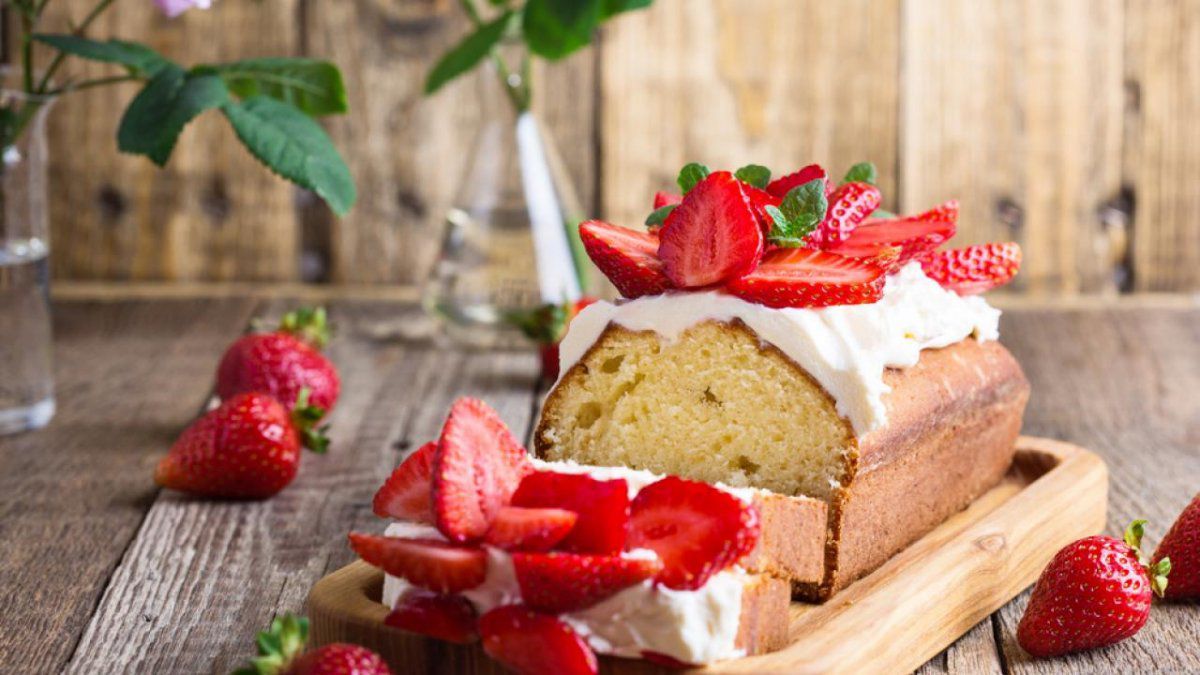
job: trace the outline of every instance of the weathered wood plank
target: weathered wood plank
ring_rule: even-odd
[[[328,456],[306,456],[297,481],[273,500],[255,503],[208,503],[165,492],[157,498],[105,593],[68,668],[69,672],[228,672],[253,652],[253,635],[278,612],[299,611],[313,581],[352,559],[344,537],[354,527],[381,529],[382,523],[370,514],[370,497],[402,455],[398,451],[435,436],[450,402],[459,395],[474,394],[493,404],[517,431],[529,427],[537,360],[531,355],[441,351],[429,345],[377,339],[377,325],[405,317],[404,309],[394,304],[338,303],[330,309],[342,332],[329,349],[343,376],[343,398],[331,417],[333,446]]]
[[[732,168],[750,162],[766,164],[781,172],[818,160],[839,173],[856,161],[872,160],[879,166],[887,205],[895,199],[898,126],[899,0],[842,2],[742,0],[660,0],[649,10],[623,19],[606,28],[601,45],[602,215],[616,223],[640,224],[648,213],[653,190],[672,187],[678,168],[688,161],[701,161],[715,167]]]
[[[1153,547],[1197,489],[1196,476],[1200,475],[1200,455],[1195,450],[1200,437],[1200,400],[1193,394],[1200,381],[1200,310],[1051,312],[1032,310],[1008,312],[1002,328],[1003,339],[1022,363],[1034,392],[1026,416],[1025,432],[1059,438],[1084,445],[1103,455],[1110,467],[1110,504],[1107,534],[1118,536],[1133,517],[1150,519],[1147,541]],[[1032,662],[1015,643],[1015,629],[1028,600],[1028,592],[999,612],[1003,652],[1010,672],[1126,672],[1151,669],[1167,672],[1195,672],[1200,670],[1200,627],[1194,606],[1155,603],[1148,626],[1134,638],[1113,647],[1064,659]]]
[[[1123,5],[1119,0],[1054,2],[987,0],[975,2],[936,1],[904,3],[901,42],[903,53],[900,147],[902,209],[911,212],[954,197],[962,203],[958,242],[1019,239],[1025,249],[1025,261],[1016,287],[1034,293],[1115,291],[1114,267],[1124,255],[1124,222],[1103,206],[1119,197],[1123,101],[1121,49]]]
[[[110,576],[137,531],[157,492],[151,478],[155,457],[194,414],[206,396],[216,362],[227,343],[238,334],[250,314],[251,301],[232,299],[58,304],[55,309],[58,414],[47,429],[0,439],[0,541],[0,605],[4,608],[0,638],[0,673],[58,672],[70,656]]]
[[[457,4],[440,0],[423,0],[389,4],[366,0],[309,3],[306,42],[338,63],[347,77],[351,114],[330,124],[331,132],[338,145],[353,150],[346,155],[359,184],[360,204],[348,218],[330,224],[331,278],[338,282],[407,283],[422,281],[437,252],[445,212],[454,198],[474,146],[474,136],[481,119],[497,113],[479,100],[480,77],[495,77],[487,68],[450,84],[430,99],[422,95],[424,80],[435,59],[467,33],[468,22]],[[538,72],[534,86],[536,108],[543,113],[586,208],[591,206],[594,179],[593,100],[594,52],[586,51]],[[495,105],[508,105],[502,98]]]
[[[1200,170],[1200,130],[1194,122],[1200,113],[1200,29],[1200,4],[1183,0],[1129,0],[1127,12],[1125,72],[1130,90],[1125,177],[1134,190],[1133,282],[1135,288],[1184,291],[1200,288],[1200,191],[1192,177]]]
[[[206,113],[186,129],[166,168],[160,171],[148,159],[119,154],[114,138],[122,110],[137,88],[126,86],[83,91],[64,98],[52,113],[49,128],[53,268],[56,276],[77,279],[286,280],[298,277],[299,244],[294,188],[265,170],[243,150],[219,113]],[[93,28],[91,36],[146,40],[149,45],[184,62],[298,54],[300,47],[295,22],[299,0],[265,0],[261,2],[218,3],[210,12],[191,12],[169,21],[150,3],[116,3]],[[78,21],[96,3],[86,0],[49,3],[45,30],[65,30],[68,18]],[[116,73],[113,66],[94,65],[75,60],[62,73],[76,79]]]

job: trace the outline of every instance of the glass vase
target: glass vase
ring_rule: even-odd
[[[0,88],[0,138],[3,148],[0,152],[0,434],[9,434],[45,426],[55,413],[52,362],[51,321],[49,299],[49,245],[47,195],[47,144],[44,123],[54,99],[27,96],[17,88]],[[9,86],[12,72],[4,72],[4,84]]]
[[[534,113],[514,101],[495,69],[483,68],[478,74],[480,109],[484,114],[456,199],[446,215],[440,251],[424,288],[423,299],[426,308],[438,319],[446,335],[456,343],[482,347],[513,347],[528,343],[506,318],[546,304],[563,305],[591,292],[596,275],[578,239],[578,226],[584,214],[552,139]]]

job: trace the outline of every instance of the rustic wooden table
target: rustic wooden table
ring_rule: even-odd
[[[344,535],[353,528],[377,528],[369,499],[405,449],[435,436],[450,401],[465,393],[485,398],[516,429],[529,430],[539,399],[534,355],[519,353],[472,353],[442,349],[414,337],[412,327],[423,321],[412,299],[334,295],[328,304],[341,332],[329,349],[345,381],[342,399],[332,418],[334,447],[328,456],[308,456],[295,483],[274,499],[259,503],[208,503],[157,490],[150,479],[153,466],[182,427],[204,406],[215,364],[223,349],[256,315],[278,313],[290,299],[235,291],[203,296],[69,288],[57,296],[55,315],[59,414],[47,429],[0,440],[0,673],[227,673],[251,654],[254,634],[277,613],[300,610],[313,581],[351,561]],[[1117,534],[1132,517],[1148,517],[1155,541],[1200,485],[1200,304],[1179,299],[1138,298],[1108,306],[1088,304],[1013,304],[1004,317],[1003,339],[1021,360],[1034,387],[1024,432],[1078,443],[1104,455],[1112,471],[1108,533]],[[1031,662],[1016,645],[1014,631],[1026,601],[1025,594],[975,628],[921,670],[925,672],[1200,672],[1200,605],[1157,605],[1145,631],[1112,648],[1061,659]]]

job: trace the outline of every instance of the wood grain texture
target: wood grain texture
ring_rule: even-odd
[[[824,605],[793,603],[789,645],[778,652],[714,664],[705,671],[717,673],[851,673],[886,670],[899,673],[919,666],[1034,581],[1051,556],[1063,544],[1101,529],[1104,518],[1108,481],[1103,461],[1078,447],[1041,439],[1021,438],[1015,466],[1005,481],[870,575],[840,592]],[[314,588],[308,607],[313,619],[313,637],[319,643],[350,641],[380,649],[397,669],[428,662],[440,664],[438,672],[473,673],[499,672],[499,668],[464,652],[478,653],[478,648],[455,650],[378,626],[385,608],[377,604],[381,573],[367,574],[358,565],[340,571]],[[607,672],[622,673],[647,667],[624,659],[606,659]],[[436,656],[445,650],[461,652],[458,667],[451,669]]]
[[[243,280],[286,280],[298,277],[299,232],[292,185],[270,174],[242,148],[220,113],[209,111],[186,128],[166,168],[161,171],[147,159],[118,153],[114,139],[122,110],[138,88],[124,85],[74,93],[57,104],[49,123],[53,267],[55,276],[88,279]],[[96,38],[144,39],[152,47],[190,66],[192,62],[297,54],[300,46],[295,22],[299,0],[221,3],[213,12],[191,12],[169,21],[150,3],[116,3],[90,31]],[[49,3],[45,30],[65,30],[69,18],[78,22],[94,3],[86,0]],[[73,60],[62,70],[65,76],[77,79],[115,74],[118,69]]]
[[[198,409],[210,385],[215,361],[248,319],[252,303],[238,299],[141,302],[71,303],[55,309],[57,414],[46,430],[0,438],[0,545],[0,673],[59,672],[70,657],[89,618],[130,540],[136,535],[156,492],[151,476],[157,456]]]
[[[1200,4],[1184,0],[1132,0],[1128,2],[1125,52],[1130,104],[1126,156],[1126,180],[1132,185],[1136,206],[1133,237],[1134,288],[1141,289],[1170,290],[1194,290],[1200,287],[1200,193],[1194,181],[1179,178],[1200,171],[1200,130],[1194,122],[1200,112],[1200,55]]]
[[[648,11],[610,25],[604,31],[600,51],[602,216],[617,223],[636,225],[644,222],[654,190],[673,189],[677,170],[691,160],[730,170],[749,162],[769,165],[779,171],[794,170],[812,161],[822,161],[838,174],[857,161],[872,160],[880,167],[886,206],[895,195],[899,66],[899,0],[830,3],[810,0],[660,0]]]
[[[1026,257],[1016,286],[1031,293],[1115,291],[1111,269],[1124,253],[1123,224],[1102,218],[1102,206],[1119,196],[1123,102],[1121,49],[1123,5],[1120,0],[1036,2],[934,0],[904,3],[901,41],[903,52],[900,147],[901,206],[904,211],[917,211],[955,197],[962,205],[958,239],[963,244],[994,240],[1020,240]]]
[[[378,337],[377,326],[400,319],[412,321],[416,308],[400,311],[394,304],[338,303],[330,311],[341,332],[328,351],[348,385],[330,418],[333,443],[329,455],[305,457],[298,479],[281,494],[266,502],[209,503],[166,492],[158,495],[92,616],[67,672],[229,672],[253,653],[253,636],[277,613],[299,610],[313,582],[352,558],[344,539],[349,530],[378,524],[370,512],[370,497],[402,456],[398,449],[412,447],[436,435],[450,402],[459,395],[477,395],[489,401],[516,430],[529,427],[537,362],[531,354],[464,354]]]

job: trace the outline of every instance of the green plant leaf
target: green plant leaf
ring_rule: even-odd
[[[749,164],[738,169],[735,173],[736,178],[748,184],[760,189],[765,189],[771,178],[771,170],[763,165]]]
[[[326,133],[314,120],[292,106],[272,98],[257,96],[238,102],[231,101],[222,106],[222,111],[229,120],[237,136],[250,152],[272,171],[304,188],[310,189],[328,203],[332,210],[340,216],[347,213],[356,200],[356,189],[350,172]]]
[[[876,168],[873,163],[867,162],[863,162],[854,165],[850,168],[843,179],[841,184],[856,182],[860,182],[875,185],[877,181],[877,173]]]
[[[130,103],[121,119],[117,133],[117,146],[122,152],[145,155],[161,167],[166,163],[183,128],[200,113],[220,106],[229,101],[228,91],[220,78],[208,73],[190,74],[172,63],[155,74]]]
[[[531,51],[535,54],[551,60],[558,60],[588,44],[601,19],[602,0],[528,0],[523,11],[522,34]]]
[[[602,7],[602,20],[607,19],[617,14],[625,12],[649,7],[653,2],[653,0],[603,0]]]
[[[513,15],[512,11],[506,11],[494,20],[480,27],[448,52],[444,54],[427,76],[424,89],[426,94],[431,94],[453,79],[474,68],[504,36]]]
[[[869,215],[867,219],[890,219],[898,217],[896,214],[886,210],[882,209],[877,209]]]
[[[90,60],[119,64],[125,67],[131,75],[139,77],[152,77],[166,67],[174,64],[159,53],[143,45],[119,40],[97,41],[69,34],[34,34],[32,39],[52,47],[62,52]]]
[[[686,165],[680,170],[677,178],[677,182],[684,196],[698,183],[705,178],[711,173],[708,167],[702,164],[693,162]]]
[[[303,58],[264,58],[244,60],[211,66],[212,70],[224,80],[230,92],[243,99],[259,96],[268,96],[292,105],[310,116],[317,116],[345,113],[347,109],[346,92],[341,74],[337,67],[329,62]]]
[[[824,220],[828,205],[823,179],[815,179],[789,190],[778,209],[770,205],[764,208],[773,221],[768,237],[770,242],[780,247],[799,247],[804,245],[804,239]]]
[[[649,215],[645,221],[645,225],[649,227],[657,227],[663,225],[667,217],[679,204],[667,204],[655,210]]]

